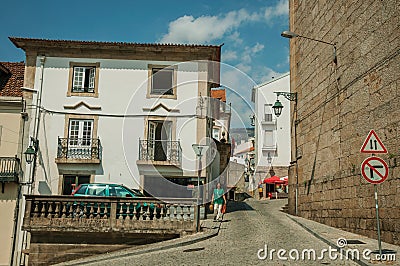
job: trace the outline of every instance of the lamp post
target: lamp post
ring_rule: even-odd
[[[295,158],[294,162],[296,163],[296,176],[295,197],[295,214],[298,215],[298,168],[297,161],[299,157],[298,158],[297,149],[297,93],[283,92],[274,92],[277,96],[277,100],[273,106],[274,114],[278,117],[281,115],[283,107],[284,107],[280,101],[279,100],[279,96],[283,96],[284,97],[288,100],[290,101],[294,101],[294,108],[295,116],[294,131],[295,153]]]
[[[198,167],[197,186],[197,203],[196,222],[196,231],[199,232],[200,230],[200,201],[199,203],[200,195],[200,180],[202,168],[201,158],[208,148],[208,145],[192,144],[192,147],[198,159]]]
[[[328,42],[318,39],[316,39],[304,36],[290,31],[283,31],[281,34],[282,37],[291,39],[293,38],[297,38],[297,37],[306,39],[322,43],[327,44],[333,46],[334,49],[333,54],[333,61],[336,65],[337,64],[336,45],[335,43]]]

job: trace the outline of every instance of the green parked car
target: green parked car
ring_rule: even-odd
[[[117,184],[99,183],[88,183],[86,184],[81,184],[73,191],[71,195],[75,196],[106,197],[128,197],[135,198],[146,197],[138,190],[134,191],[122,185]],[[155,207],[153,203],[149,204],[151,214],[153,214]],[[140,203],[137,203],[136,208],[138,211],[142,207]],[[143,204],[143,208],[147,208],[148,204],[145,202]],[[124,210],[124,214],[126,212],[125,208],[127,207],[123,206]],[[130,212],[132,213],[132,209]],[[102,207],[103,209],[103,204]]]

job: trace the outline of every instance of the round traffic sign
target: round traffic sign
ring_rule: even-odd
[[[386,180],[386,179],[388,175],[388,167],[385,161],[382,159],[378,157],[373,156],[364,160],[361,165],[361,172],[364,178],[370,183],[375,184],[379,184]]]

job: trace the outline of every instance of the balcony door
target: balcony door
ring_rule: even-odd
[[[69,125],[68,146],[68,158],[85,159],[91,159],[91,153],[93,125],[93,120],[70,119]]]
[[[171,151],[172,129],[172,121],[148,121],[148,137],[147,135],[148,142],[148,153],[151,160],[160,161],[166,161],[170,157],[169,154]]]
[[[71,195],[72,191],[78,187],[78,185],[85,183],[90,183],[90,175],[63,175],[63,180],[62,195]]]

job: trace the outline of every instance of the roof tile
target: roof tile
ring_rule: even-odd
[[[25,66],[24,62],[0,62],[0,96],[22,97],[22,91],[21,87],[23,86],[24,80],[24,76]]]

